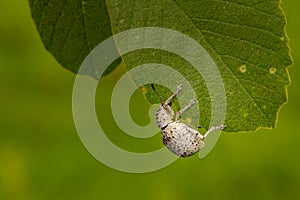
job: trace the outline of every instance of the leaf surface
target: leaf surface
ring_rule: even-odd
[[[286,89],[289,82],[287,67],[292,64],[289,52],[288,41],[285,31],[285,17],[280,7],[280,1],[267,0],[159,0],[145,1],[141,0],[77,1],[72,0],[66,1],[30,0],[32,15],[45,46],[64,67],[76,72],[83,59],[92,48],[111,35],[135,28],[144,27],[162,27],[178,31],[191,37],[202,45],[214,60],[222,76],[225,85],[227,102],[226,131],[230,132],[253,131],[261,127],[270,128],[276,127],[277,115],[280,108],[287,100],[287,93]],[[208,90],[203,79],[189,62],[169,52],[155,49],[144,49],[121,56],[128,70],[145,63],[160,63],[170,66],[178,71],[186,77],[195,90],[197,94],[201,116],[200,123],[203,127],[208,128],[211,115],[211,103]],[[145,95],[149,102],[154,103],[158,100],[149,87],[146,87],[147,91]],[[165,99],[170,93],[162,92]],[[163,87],[157,89],[161,91],[165,91]],[[119,62],[110,68],[112,70]]]
[[[90,52],[94,48],[100,43],[112,35],[110,19],[105,0],[84,0],[86,1],[78,0],[29,0],[29,4],[31,9],[31,14],[42,41],[45,47],[63,67],[77,74],[77,72],[84,59]],[[117,59],[107,70],[104,74],[107,74],[113,70],[121,61],[121,59]]]

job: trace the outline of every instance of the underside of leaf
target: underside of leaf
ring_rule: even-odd
[[[46,49],[66,68],[76,73],[86,55],[97,45],[112,35],[131,29],[143,27],[160,27],[175,30],[191,37],[204,47],[216,64],[221,75],[226,89],[227,109],[226,118],[227,132],[254,131],[261,127],[268,128],[276,127],[277,115],[280,108],[287,100],[287,87],[290,82],[287,67],[292,64],[285,27],[286,23],[284,14],[280,7],[280,0],[272,0],[154,0],[150,1],[136,0],[88,0],[84,1],[68,0],[61,1],[39,0],[29,0],[33,18]],[[203,78],[192,65],[182,58],[172,53],[156,49],[141,49],[122,56],[122,59],[128,70],[145,63],[161,63],[171,67],[186,77],[196,92],[201,115],[199,124],[205,128],[209,128],[211,113],[211,101],[209,92]],[[147,85],[145,96],[150,103],[157,103],[158,99]],[[113,70],[121,61],[121,58],[112,64],[110,68],[106,70],[106,74]],[[162,86],[156,89],[162,91],[162,95],[165,99],[170,94]]]
[[[285,19],[277,1],[241,1],[235,0],[227,1],[213,0],[191,1],[181,0],[173,1],[169,0],[161,1],[157,0],[149,1],[129,1],[111,0],[109,4],[114,34],[133,28],[149,26],[169,28],[188,35],[204,46],[216,63],[222,76],[226,90],[227,99],[226,132],[253,131],[261,127],[270,128],[275,127],[278,109],[287,101],[286,87],[289,83],[289,77],[286,67],[292,64],[285,32]],[[204,80],[190,64],[172,53],[151,49],[131,53],[123,57],[126,67],[130,69],[142,64],[151,62],[164,64],[172,67],[187,77],[197,94],[201,115],[200,124],[208,129],[210,118],[210,98]],[[150,102],[157,102],[157,97],[151,94],[152,90],[147,90],[146,97]]]

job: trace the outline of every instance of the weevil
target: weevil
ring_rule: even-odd
[[[203,149],[205,145],[204,140],[209,134],[216,130],[223,130],[225,127],[225,125],[215,126],[210,127],[207,132],[203,135],[196,130],[192,128],[186,124],[181,122],[180,117],[184,112],[190,108],[196,103],[195,99],[191,100],[187,105],[176,113],[176,116],[174,111],[171,106],[172,105],[171,100],[177,96],[182,90],[182,85],[177,86],[176,90],[167,100],[163,101],[161,97],[155,88],[153,84],[150,84],[152,88],[159,97],[161,102],[160,106],[156,113],[156,124],[161,130],[162,141],[165,146],[172,152],[178,156],[183,157],[189,157],[193,155]]]

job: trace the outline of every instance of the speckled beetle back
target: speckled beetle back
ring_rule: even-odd
[[[203,141],[207,135],[216,130],[222,130],[226,127],[224,125],[212,127],[206,132],[204,136],[202,135],[196,130],[181,122],[179,118],[183,112],[190,108],[195,104],[196,100],[191,100],[189,104],[176,113],[176,115],[174,118],[174,112],[171,107],[170,100],[174,98],[175,96],[179,94],[182,89],[182,85],[179,85],[176,90],[176,92],[169,97],[159,108],[156,113],[156,122],[158,127],[162,130],[161,134],[163,143],[170,151],[177,155],[181,157],[188,157],[193,155],[199,151],[205,146]],[[152,84],[153,90],[159,95]]]

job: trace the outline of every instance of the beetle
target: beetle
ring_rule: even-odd
[[[166,101],[162,101],[161,97],[152,83],[151,86],[155,93],[159,96],[161,103],[159,108],[156,113],[156,124],[161,130],[162,141],[165,146],[172,152],[178,156],[183,157],[189,157],[193,155],[205,147],[204,140],[209,134],[216,130],[222,130],[226,127],[225,125],[215,126],[210,127],[207,132],[203,135],[196,130],[192,128],[186,124],[181,122],[180,118],[181,114],[190,108],[196,103],[195,99],[191,100],[187,105],[176,113],[176,116],[174,111],[171,106],[172,105],[171,100],[177,96],[182,90],[182,85],[177,86],[176,90]]]

